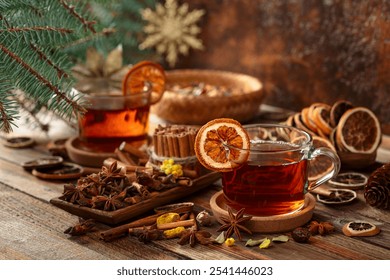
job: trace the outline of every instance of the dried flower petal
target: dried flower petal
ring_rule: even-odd
[[[267,238],[264,239],[264,240],[259,246],[260,249],[265,249],[270,247],[272,242],[271,243],[271,239]]]
[[[246,242],[245,246],[250,247],[257,246],[261,244],[266,238],[262,238],[264,239],[254,240],[250,239]]]
[[[273,237],[272,240],[274,242],[288,242],[289,238],[287,235],[279,235],[281,236]]]

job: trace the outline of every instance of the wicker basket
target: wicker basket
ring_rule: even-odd
[[[263,85],[257,78],[247,75],[228,72],[212,70],[191,70],[179,70],[167,71],[167,84],[178,84],[203,83],[211,85],[240,89],[244,93],[221,97],[215,96],[201,95],[197,96],[193,95],[185,95],[171,91],[166,91],[162,99],[157,104],[152,107],[152,112],[161,118],[169,122],[179,124],[202,125],[208,121],[217,118],[224,117],[236,119],[237,121],[244,122],[254,118],[258,112],[261,103],[264,97]]]

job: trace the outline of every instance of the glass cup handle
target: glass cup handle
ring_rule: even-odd
[[[312,181],[309,182],[308,186],[307,191],[310,191],[314,189],[336,176],[339,172],[341,163],[337,153],[336,153],[330,149],[325,147],[320,147],[315,149],[311,149],[308,154],[308,160],[312,160],[318,156],[322,155],[326,156],[331,159],[332,163],[333,163],[333,167],[330,171],[320,178],[316,180]]]

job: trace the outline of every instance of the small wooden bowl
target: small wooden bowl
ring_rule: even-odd
[[[67,140],[65,144],[65,147],[67,151],[68,155],[72,162],[79,164],[83,166],[92,167],[100,167],[103,165],[103,161],[108,158],[111,157],[117,158],[115,153],[111,153],[95,152],[83,150],[81,146],[80,141],[78,137],[74,137]]]
[[[376,150],[374,153],[368,154],[358,153],[354,153],[342,151],[338,151],[338,153],[341,163],[341,167],[344,169],[351,169],[351,170],[355,169],[359,170],[360,169],[364,169],[375,163],[376,157]]]
[[[265,97],[263,85],[257,78],[247,75],[225,71],[193,69],[181,69],[179,70],[166,71],[167,85],[182,84],[186,85],[203,83],[207,85],[226,87],[232,89],[238,89],[243,92],[233,94],[226,96],[210,96],[206,94],[202,94],[198,96],[191,94],[184,94],[167,90],[160,101],[156,104],[152,106],[152,111],[161,118],[167,121],[178,124],[201,125],[213,119],[224,117],[236,119],[237,121],[244,122],[254,118],[258,113],[260,105]]]
[[[310,194],[306,194],[305,199],[305,204],[304,208],[296,212],[289,214],[271,216],[267,217],[263,217],[253,216],[251,220],[246,223],[246,227],[253,232],[270,233],[275,233],[291,231],[292,230],[307,223],[312,218],[313,212],[315,206],[316,200],[314,196]],[[216,219],[220,223],[222,223],[221,217],[225,217],[228,218],[227,206],[224,198],[223,191],[220,191],[213,195],[210,201],[210,205],[213,213]]]

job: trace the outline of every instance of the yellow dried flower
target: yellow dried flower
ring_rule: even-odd
[[[225,244],[230,247],[231,246],[233,246],[235,242],[235,239],[231,237],[229,239],[228,237],[225,241]]]
[[[183,174],[182,166],[179,164],[175,164],[173,159],[165,159],[160,167],[160,170],[164,172],[167,175],[172,174],[175,178],[182,176]]]

